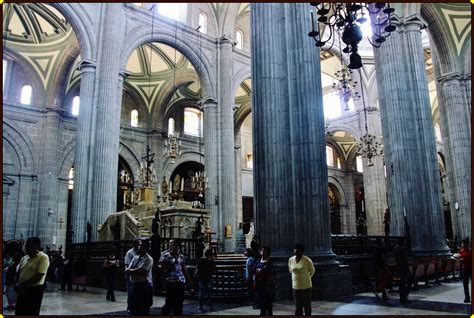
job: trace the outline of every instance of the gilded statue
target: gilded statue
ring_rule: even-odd
[[[181,189],[180,188],[181,179],[179,174],[177,174],[174,179],[173,184],[173,189],[172,187],[173,192],[177,192]]]

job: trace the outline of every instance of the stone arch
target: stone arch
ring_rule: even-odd
[[[234,75],[232,81],[233,82],[231,90],[231,96],[235,97],[236,94],[238,89],[242,83],[243,82],[248,79],[251,79],[251,71],[250,66],[246,66],[243,68]]]
[[[234,131],[237,132],[239,131],[243,123],[250,114],[251,114],[252,110],[252,104],[251,102],[243,105],[234,113]]]
[[[204,50],[201,55],[201,60],[199,60],[199,48],[193,45],[197,41],[191,41],[191,39],[186,37],[175,37],[174,29],[164,28],[158,33],[151,34],[151,30],[140,25],[129,31],[126,37],[130,39],[121,54],[121,69],[125,69],[129,57],[136,48],[144,44],[151,42],[157,42],[165,44],[177,50],[189,60],[200,77],[203,89],[203,96],[212,96],[215,89],[213,85],[212,76],[214,70],[213,66],[212,58],[207,56]],[[205,42],[202,46],[206,46]]]
[[[3,139],[9,143],[15,151],[18,156],[19,160],[20,168],[20,174],[26,174],[32,175],[36,170],[36,163],[34,155],[35,151],[35,148],[27,134],[20,128],[15,124],[4,121],[3,124]]]
[[[339,197],[339,201],[341,206],[346,205],[347,199],[346,201],[345,193],[341,184],[337,178],[333,176],[328,176],[328,186],[331,185],[338,191]]]
[[[71,25],[74,32],[79,43],[80,54],[83,59],[95,60],[95,54],[96,48],[94,43],[95,34],[91,33],[93,23],[93,19],[89,15],[89,11],[86,7],[90,4],[78,3],[70,3],[65,2],[61,3],[51,3],[49,4],[60,11]]]
[[[44,87],[40,78],[37,72],[33,69],[31,65],[24,57],[12,50],[8,48],[4,47],[3,50],[4,55],[9,59],[18,64],[28,77],[31,82],[27,83],[32,85],[32,100],[43,101],[46,93]],[[6,86],[7,93],[6,95],[8,100],[11,100],[12,96],[11,86]],[[22,93],[17,92],[19,97]],[[10,78],[12,74],[13,75],[10,71]],[[20,100],[18,97],[18,103]]]
[[[58,177],[60,179],[68,179],[69,177],[69,172],[71,168],[74,164],[75,139],[74,139],[68,143],[64,148],[62,152],[62,158],[59,170]]]
[[[120,156],[124,159],[131,169],[132,170],[133,180],[137,180],[138,176],[134,174],[139,170],[140,166],[140,157],[136,155],[136,154],[125,142],[121,141],[120,140],[119,147],[119,156]]]
[[[224,11],[222,22],[220,26],[220,34],[225,35],[227,35],[233,38],[233,33],[237,17],[240,7],[240,3],[228,3],[225,12]]]
[[[453,45],[450,44],[449,37],[441,18],[435,8],[436,4],[430,3],[421,3],[420,13],[422,17],[428,24],[428,32],[432,41],[431,45],[433,45],[438,54],[437,55],[440,63],[433,64],[438,66],[440,75],[456,72],[457,65],[456,60],[456,56]]]
[[[182,153],[181,157],[175,159],[175,163],[171,163],[169,158],[166,158],[164,162],[162,167],[163,175],[165,176],[166,180],[170,179],[175,169],[180,165],[185,162],[189,162],[190,161],[194,162],[199,163],[204,166],[204,155],[205,154],[194,151],[187,151]],[[204,151],[204,149],[201,150]]]

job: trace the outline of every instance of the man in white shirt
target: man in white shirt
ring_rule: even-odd
[[[130,313],[133,315],[149,315],[151,306],[153,301],[152,275],[153,259],[148,253],[149,248],[149,244],[148,240],[142,240],[140,243],[138,248],[139,254],[132,259],[129,266],[126,270],[130,275],[131,288],[130,301]]]
[[[132,260],[135,256],[139,255],[139,249],[138,251],[139,245],[141,240],[137,238],[133,240],[133,247],[129,250],[127,252],[124,259],[125,269],[128,268]],[[127,289],[127,312],[131,313],[130,312],[130,308],[131,290],[132,284],[130,280],[130,273],[126,271],[125,272],[125,281]]]

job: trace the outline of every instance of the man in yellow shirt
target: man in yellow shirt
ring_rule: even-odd
[[[293,254],[295,255],[289,259],[288,264],[289,270],[292,276],[292,285],[295,304],[295,315],[299,316],[303,315],[303,307],[304,309],[305,315],[311,316],[312,281],[311,279],[315,272],[315,269],[312,260],[308,257],[303,255],[304,249],[303,244],[295,244]]]
[[[49,259],[47,255],[39,251],[41,244],[41,240],[37,237],[31,237],[26,241],[25,250],[26,254],[20,261],[16,275],[16,283],[15,288],[17,292],[17,301],[15,315],[24,316],[39,316],[43,295],[45,278],[49,265]]]

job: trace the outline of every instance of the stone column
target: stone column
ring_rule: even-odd
[[[118,146],[119,137],[116,120],[120,117],[120,111],[121,105],[117,104],[121,91],[118,86],[120,69],[120,44],[118,48],[117,43],[123,43],[125,23],[124,19],[123,4],[113,3],[102,4],[104,11],[104,19],[101,31],[101,48],[99,54],[99,79],[97,91],[97,108],[94,165],[92,192],[92,241],[97,240],[97,229],[99,224],[103,224],[109,214],[115,212],[116,206],[116,192],[112,192],[116,188],[117,176]]]
[[[470,98],[464,92],[463,82],[459,74],[449,74],[437,78],[437,84],[439,100],[439,107],[442,121],[443,135],[443,141],[445,144],[445,154],[447,169],[448,182],[451,188],[450,208],[453,224],[454,235],[461,239],[467,236],[472,237],[471,230],[471,129]],[[454,202],[458,203],[457,210]]]
[[[325,152],[325,140],[319,52],[308,37],[308,5],[300,3],[251,3],[252,47],[252,82],[254,153],[255,162],[254,167],[255,210],[256,231],[260,236],[262,245],[269,245],[272,249],[272,256],[275,260],[279,285],[278,296],[288,296],[291,290],[287,262],[295,243],[302,243],[305,247],[305,254],[311,257],[319,269],[313,291],[315,298],[332,297],[350,292],[351,286],[350,271],[340,271],[331,248],[330,219],[327,189],[328,179]],[[280,30],[279,35],[275,37],[275,30]]]
[[[58,156],[59,126],[60,116],[57,109],[47,108],[45,116],[43,120],[43,134],[48,137],[43,139],[42,148],[42,153],[40,159],[40,170],[38,174],[39,209],[37,215],[37,235],[41,240],[43,246],[57,244],[57,239],[56,226],[59,215],[58,206],[58,194],[59,190],[58,185]]]
[[[386,207],[387,208],[384,169],[383,165],[384,161],[383,156],[372,158],[373,166],[367,166],[367,159],[364,160],[363,174],[366,212],[367,235],[384,235],[384,227],[383,220]],[[369,133],[377,137],[377,141],[381,142],[382,132],[380,118],[380,111],[374,107],[370,107],[367,111],[367,116]]]
[[[81,72],[80,102],[81,106],[77,121],[77,128],[74,167],[74,183],[72,209],[72,226],[74,230],[74,234],[73,243],[80,243],[86,241],[86,227],[88,212],[88,203],[91,199],[90,195],[88,179],[89,171],[91,167],[91,140],[94,135],[92,125],[95,119],[94,104],[94,84],[96,73],[96,64],[91,61],[83,60],[78,67]]]
[[[217,100],[208,96],[201,101],[204,113],[203,126],[204,150],[204,160],[206,176],[209,180],[209,188],[205,190],[205,208],[209,210],[211,232],[223,233],[221,218],[219,207],[215,202],[218,197],[218,189],[219,185],[218,176],[218,141],[217,137],[218,125],[218,121]]]
[[[224,252],[235,252],[236,227],[235,220],[236,209],[235,200],[235,175],[236,171],[235,167],[234,150],[234,118],[233,114],[234,96],[231,96],[232,80],[232,49],[235,43],[232,39],[224,36],[219,39],[219,48],[220,52],[219,65],[220,80],[219,81],[219,101],[220,127],[220,164],[219,171],[220,183],[219,206],[222,217],[222,225],[223,229],[230,226],[231,234],[226,236],[224,232],[218,233]]]
[[[385,160],[387,167],[387,177],[390,191],[388,197],[391,214],[391,232],[395,235],[404,235],[404,215],[406,215],[410,230],[412,250],[417,253],[444,254],[448,252],[445,240],[440,184],[438,172],[434,131],[431,119],[431,113],[421,39],[421,28],[424,24],[417,16],[395,22],[398,28],[379,49],[375,50],[375,56],[385,150]]]

